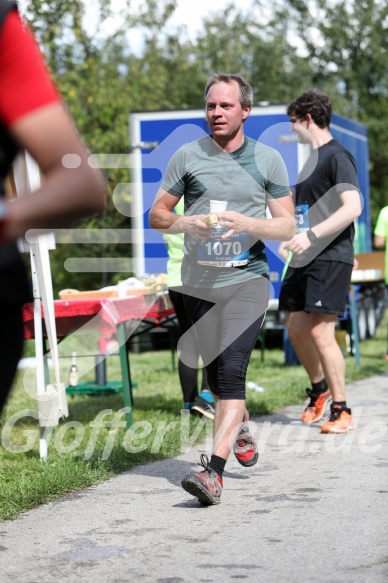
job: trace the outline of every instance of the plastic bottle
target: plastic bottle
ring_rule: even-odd
[[[69,373],[69,381],[68,379],[69,386],[73,386],[74,387],[78,385],[79,378],[77,366],[77,354],[76,352],[72,352],[72,356],[71,365]]]
[[[246,385],[247,388],[253,390],[257,392],[264,392],[265,389],[262,387],[251,381],[248,381]]]

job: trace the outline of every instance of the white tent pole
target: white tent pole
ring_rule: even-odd
[[[44,362],[43,339],[43,332],[41,312],[41,302],[38,279],[35,262],[33,244],[31,244],[30,256],[31,258],[31,265],[34,305],[34,320],[35,342],[36,370],[36,394],[39,395],[45,393],[45,371]],[[47,460],[48,446],[44,427],[40,427],[40,437],[39,441],[40,459]]]
[[[51,355],[53,362],[55,374],[55,382],[60,383],[58,351],[55,320],[54,303],[50,263],[48,250],[49,248],[49,235],[40,235],[36,237],[35,254],[35,266],[38,279],[40,294],[42,300],[44,311],[44,316]],[[41,182],[39,166],[27,151],[25,154],[27,176],[31,193],[40,187]]]
[[[51,357],[53,361],[55,377],[55,382],[60,383],[59,361],[55,320],[54,304],[49,256],[45,235],[37,236],[37,244],[33,243],[31,246],[34,250],[35,257],[34,257],[40,293],[43,305],[46,330],[50,348]]]
[[[55,248],[55,240],[53,234],[36,236],[30,244],[31,268],[32,266],[34,297],[34,320],[36,360],[37,398],[38,408],[40,412],[40,459],[47,459],[48,446],[47,435],[57,423],[60,415],[68,416],[65,386],[60,384],[60,375],[52,283],[48,249]],[[17,193],[32,192],[38,189],[41,184],[41,180],[39,167],[35,160],[25,151],[14,163],[14,179]],[[44,315],[48,338],[55,371],[55,385],[45,385],[45,357],[43,347],[43,337],[41,307],[41,302],[43,303]]]

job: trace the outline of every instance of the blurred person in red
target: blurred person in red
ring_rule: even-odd
[[[16,239],[24,236],[28,229],[52,229],[66,226],[74,220],[103,210],[105,205],[104,185],[99,174],[89,166],[86,152],[75,129],[72,121],[62,105],[60,97],[49,75],[38,47],[30,31],[23,23],[18,13],[16,3],[5,0],[0,0],[0,298],[2,309],[2,324],[0,334],[0,363],[1,369],[0,402],[1,412],[13,382],[18,362],[22,354],[23,334],[22,305],[31,299],[31,290],[25,267],[16,245]],[[38,164],[43,176],[43,185],[36,191],[11,201],[4,197],[4,183],[19,150],[27,150]],[[65,157],[70,155],[73,163],[68,169]]]

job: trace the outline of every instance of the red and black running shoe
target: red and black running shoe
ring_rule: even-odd
[[[200,464],[205,469],[198,473],[194,473],[190,474],[183,479],[181,483],[183,489],[192,495],[197,497],[202,504],[208,505],[219,504],[221,501],[221,496],[223,488],[223,484],[222,479],[215,471],[210,468],[208,455],[201,454]]]
[[[258,448],[256,443],[250,433],[248,422],[249,422],[249,415],[247,410],[245,410],[243,424],[237,436],[233,449],[233,451],[237,460],[242,466],[247,467],[255,465],[258,460]]]

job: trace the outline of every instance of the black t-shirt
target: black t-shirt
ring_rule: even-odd
[[[355,190],[358,197],[359,186],[355,161],[351,153],[337,140],[333,139],[319,148],[313,150],[298,177],[296,188],[296,205],[308,205],[308,226],[313,229],[313,227],[329,217],[342,206],[340,194],[347,190]],[[319,248],[323,250],[317,255],[313,245],[307,252],[299,256],[293,256],[291,266],[296,267],[308,263],[306,259],[309,252],[318,260],[335,261],[353,265],[354,255],[353,243],[354,239],[354,224],[352,223],[340,233],[319,240]]]

